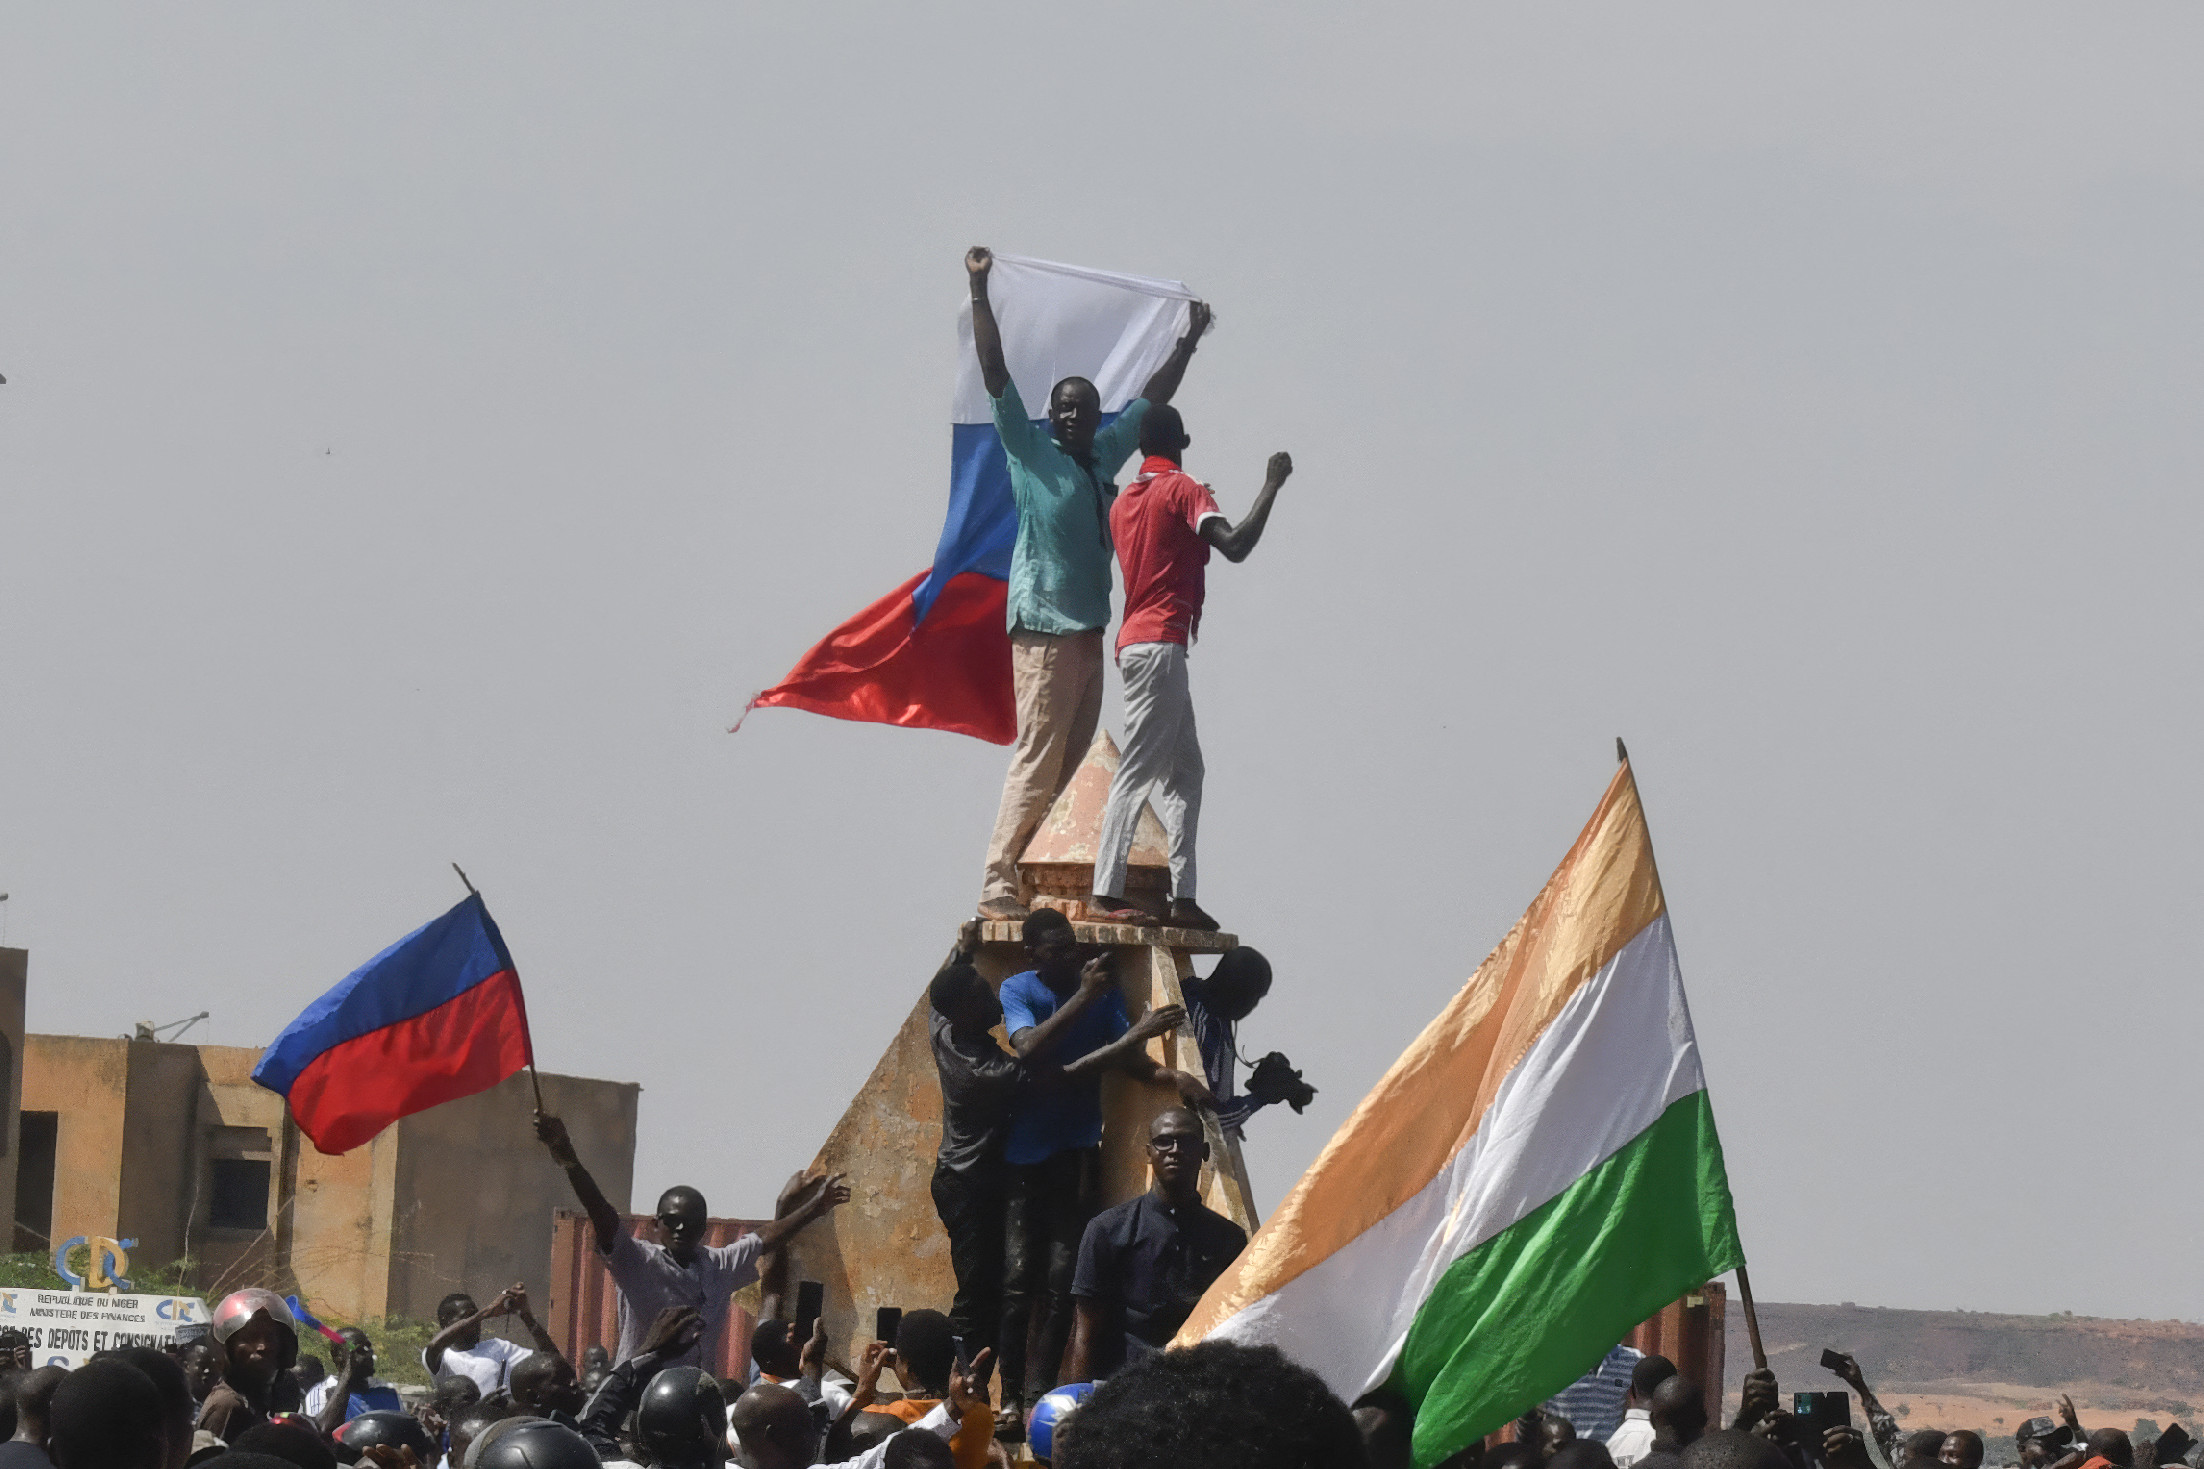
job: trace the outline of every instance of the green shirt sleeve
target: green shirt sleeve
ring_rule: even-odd
[[[1053,438],[1031,421],[1014,382],[1007,382],[1002,394],[992,400],[994,422],[1006,452],[1011,459],[1031,463],[1054,451]]]
[[[1146,398],[1139,398],[1128,404],[1112,424],[1096,434],[1093,446],[1093,457],[1096,467],[1106,476],[1114,477],[1118,469],[1137,452],[1140,428],[1150,406]]]

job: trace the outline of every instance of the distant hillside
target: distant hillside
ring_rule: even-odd
[[[2132,1430],[2138,1419],[2198,1426],[2193,1404],[2204,1403],[2204,1325],[2184,1322],[2026,1316],[1760,1302],[1759,1315],[1769,1358],[1784,1393],[1840,1386],[1818,1361],[1825,1346],[1854,1354],[1878,1398],[1908,1427],[1974,1428],[1991,1438],[2008,1437],[2020,1420],[2049,1411],[2059,1392],[2071,1392],[2086,1427],[2114,1426]],[[1733,1402],[1752,1360],[1742,1312],[1733,1295],[1727,1315],[1725,1394]]]

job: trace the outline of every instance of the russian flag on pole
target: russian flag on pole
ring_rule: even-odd
[[[1018,523],[1006,458],[974,352],[969,302],[960,312],[948,514],[931,567],[847,621],[803,657],[781,682],[756,696],[748,707],[785,706],[845,719],[947,730],[1006,745],[1017,736],[1007,619],[1007,583]],[[1132,401],[1187,327],[1192,296],[1183,284],[997,253],[989,288],[1011,375],[1029,406],[1045,406],[1048,391],[1064,377],[1087,376],[1098,388],[1106,425]]]
[[[381,952],[308,1007],[268,1048],[253,1072],[253,1081],[286,1097],[299,1128],[325,1154],[340,1154],[364,1143],[404,1116],[490,1088],[533,1062],[522,990],[513,961],[479,894],[471,894],[453,909]]]

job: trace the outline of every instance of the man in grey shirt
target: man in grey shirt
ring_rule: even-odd
[[[720,1339],[733,1294],[758,1277],[756,1259],[780,1246],[797,1231],[850,1198],[844,1175],[818,1175],[804,1181],[789,1212],[724,1246],[703,1245],[709,1215],[703,1195],[687,1185],[670,1188],[660,1197],[655,1212],[657,1241],[638,1239],[622,1228],[620,1217],[578,1158],[561,1118],[538,1112],[535,1130],[555,1161],[564,1170],[591,1223],[596,1248],[604,1257],[619,1294],[619,1342],[615,1363],[636,1356],[659,1313],[669,1307],[695,1307],[704,1322],[703,1332],[679,1354],[660,1366],[698,1366],[710,1371],[718,1359]]]

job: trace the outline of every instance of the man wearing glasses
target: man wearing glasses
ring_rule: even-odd
[[[622,1227],[620,1217],[579,1159],[561,1118],[538,1112],[537,1135],[566,1174],[591,1223],[595,1243],[618,1289],[619,1342],[614,1365],[637,1355],[659,1314],[670,1307],[694,1307],[704,1322],[702,1334],[683,1351],[660,1362],[660,1367],[697,1366],[716,1373],[721,1335],[732,1294],[758,1278],[757,1259],[851,1197],[843,1175],[816,1175],[804,1181],[788,1213],[720,1247],[703,1244],[709,1218],[705,1198],[694,1188],[676,1185],[660,1196],[655,1213],[657,1241],[638,1239]]]
[[[1247,1245],[1246,1232],[1199,1201],[1200,1170],[1209,1155],[1201,1118],[1191,1110],[1175,1107],[1158,1115],[1150,1126],[1147,1147],[1153,1182],[1149,1191],[1096,1215],[1083,1235],[1073,1289],[1076,1315],[1066,1381],[1094,1381],[1170,1342],[1207,1289]]]

